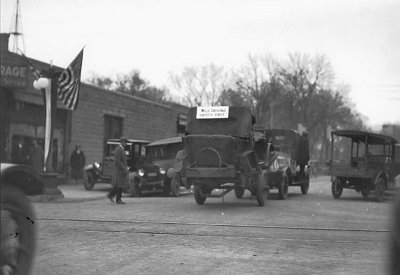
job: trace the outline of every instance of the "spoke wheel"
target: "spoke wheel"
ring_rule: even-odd
[[[260,173],[262,174],[257,177],[256,190],[256,194],[257,201],[259,206],[264,206],[266,201],[268,200],[269,190],[267,186],[267,182],[266,175],[265,173]]]
[[[279,190],[279,199],[283,200],[288,198],[288,194],[289,179],[287,173],[284,173],[281,181],[278,188]]]
[[[173,178],[172,176],[170,187],[171,185],[171,193],[173,197],[179,197],[180,193],[180,179],[178,174],[176,173],[174,173]]]
[[[310,182],[308,177],[307,176],[305,183],[304,181],[301,185],[301,191],[303,195],[306,195],[308,193],[309,189]]]
[[[195,184],[194,187],[194,197],[197,204],[200,205],[204,204],[204,203],[206,200],[206,196],[202,194],[201,186],[197,184]]]
[[[339,179],[336,179],[336,180],[332,182],[332,184],[331,188],[332,194],[335,199],[339,199],[341,196],[343,191],[343,187],[342,184]]]
[[[89,191],[92,190],[95,184],[94,178],[91,172],[87,172],[87,173],[84,179],[83,184],[85,189]]]
[[[385,182],[384,178],[380,177],[377,180],[375,187],[375,200],[378,202],[382,202],[384,200],[385,186]]]
[[[29,274],[34,257],[36,240],[36,219],[34,211],[25,195],[17,188],[10,186],[2,186],[1,195],[1,266],[0,266],[2,274]]]
[[[134,197],[139,197],[143,194],[142,193],[139,186],[139,180],[136,178],[132,179],[130,179],[129,182],[128,187],[126,191],[129,195],[129,196]]]
[[[245,190],[243,187],[235,187],[234,190],[235,195],[237,199],[241,199],[243,197]]]

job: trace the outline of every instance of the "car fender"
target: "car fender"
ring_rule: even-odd
[[[5,163],[1,163],[1,185],[8,184],[12,185],[18,188],[27,195],[33,195],[40,194],[44,190],[45,186],[46,180],[30,166],[15,164]]]
[[[289,185],[292,184],[293,178],[292,172],[290,167],[287,167],[282,170],[284,172],[282,173],[287,173],[289,182]]]
[[[135,180],[133,179],[138,178],[140,180],[141,177],[139,176],[138,172],[129,172],[128,177],[129,180]]]
[[[175,169],[172,167],[168,169],[166,173],[166,177],[169,179],[171,179],[175,173]]]
[[[84,170],[88,171],[86,170],[90,170],[94,168],[94,165],[93,164],[89,164],[85,166],[84,169]]]

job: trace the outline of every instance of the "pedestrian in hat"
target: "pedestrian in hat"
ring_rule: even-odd
[[[112,179],[112,184],[113,188],[107,196],[112,202],[115,195],[116,204],[126,204],[121,200],[122,194],[122,188],[126,186],[128,182],[128,171],[127,160],[125,152],[125,148],[128,141],[126,137],[121,137],[119,146],[115,149],[114,154],[114,161]]]
[[[83,171],[86,161],[86,159],[80,145],[76,145],[75,149],[71,156],[70,162],[71,168],[71,175],[74,180],[75,178],[75,184],[78,184],[78,180],[83,179],[84,172]]]

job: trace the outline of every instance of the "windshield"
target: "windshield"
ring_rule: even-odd
[[[360,140],[355,140],[349,137],[333,135],[333,153],[332,158],[333,162],[338,163],[350,163],[351,158],[363,158],[365,155],[365,143]]]
[[[175,144],[171,144],[160,146],[152,146],[147,148],[147,156],[153,160],[174,159],[178,151],[183,148],[183,147],[182,143],[173,143]]]
[[[250,112],[247,108],[241,107],[229,107],[229,114],[228,118],[197,119],[196,116],[197,107],[194,107],[189,110],[188,117],[188,121],[186,129],[186,135],[197,135],[201,134],[210,135],[227,135],[241,137],[250,137],[252,128],[252,117]]]

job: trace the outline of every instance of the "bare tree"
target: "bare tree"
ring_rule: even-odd
[[[313,120],[318,118],[310,116],[310,109],[313,98],[323,89],[329,89],[329,88],[333,81],[334,77],[333,71],[330,63],[323,54],[312,57],[303,54],[295,53],[289,55],[289,62],[280,71],[281,79],[285,86],[285,88],[291,95],[293,99],[293,106],[300,117],[300,122],[310,130],[315,123]]]
[[[220,95],[228,86],[228,75],[225,71],[224,68],[211,63],[211,64],[200,67],[185,67],[181,75],[175,74],[170,74],[170,78],[173,88],[182,96],[184,103],[190,106],[212,106],[220,104]]]

